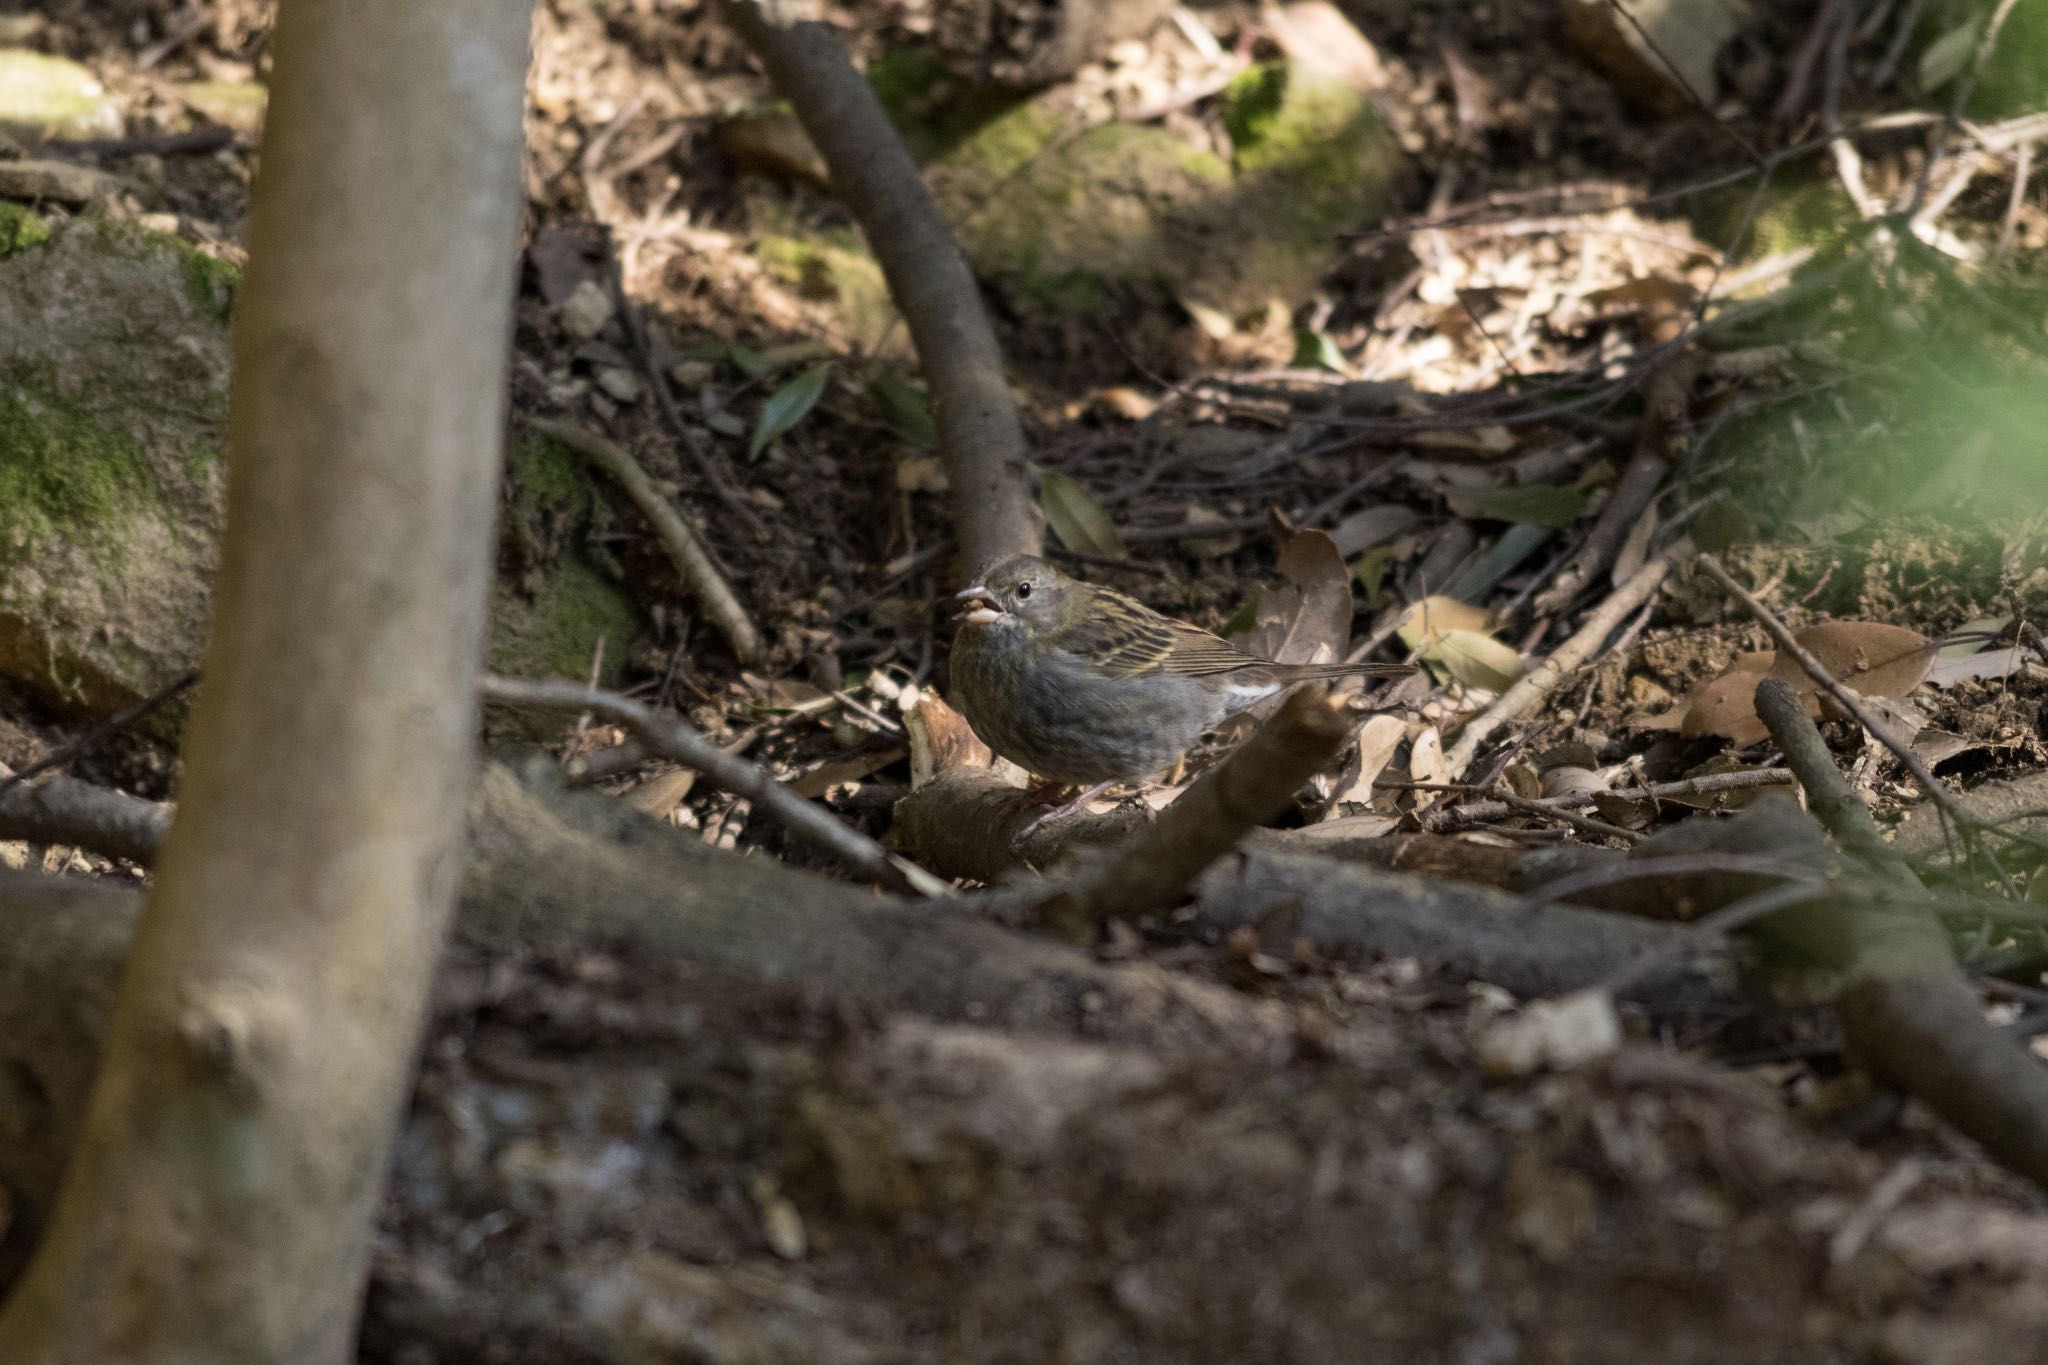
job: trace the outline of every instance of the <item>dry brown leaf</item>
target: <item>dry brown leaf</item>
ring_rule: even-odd
[[[1407,723],[1398,716],[1382,714],[1369,717],[1360,728],[1357,741],[1329,809],[1335,811],[1340,803],[1370,803],[1374,796],[1374,783],[1384,771],[1406,736]]]
[[[1686,737],[1720,736],[1740,745],[1756,742],[1769,734],[1753,706],[1756,685],[1771,672],[1777,658],[1775,651],[1753,651],[1740,654],[1725,673],[1692,689],[1677,711],[1679,732]],[[1670,728],[1663,725],[1646,725],[1638,728]],[[1811,692],[1810,680],[1804,690]],[[1809,702],[1809,711],[1818,712]]]
[[[1837,680],[1866,697],[1904,697],[1926,679],[1934,658],[1937,643],[1910,629],[1874,622],[1842,621],[1819,624],[1796,633],[1794,638]],[[1776,660],[1771,674],[1799,688],[1810,690],[1816,686],[1796,661],[1788,657]]]
[[[1411,746],[1409,768],[1411,780],[1418,783],[1447,784],[1454,780],[1445,753],[1440,732],[1435,726],[1429,726],[1416,736]],[[1419,812],[1434,804],[1447,793],[1425,789],[1414,794],[1413,808]]]
[[[1605,776],[1596,770],[1576,765],[1561,765],[1545,770],[1542,775],[1541,797],[1552,798],[1591,795],[1607,791],[1609,784]]]
[[[653,777],[632,790],[625,798],[628,804],[641,813],[656,819],[665,819],[675,811],[693,788],[698,775],[693,769],[680,769]]]
[[[1276,566],[1285,583],[1261,592],[1257,625],[1248,633],[1245,648],[1261,657],[1288,663],[1319,663],[1341,659],[1348,645],[1352,614],[1351,579],[1348,567],[1327,533],[1313,530],[1295,533],[1282,545]]]
[[[898,746],[839,761],[825,763],[799,775],[788,785],[800,795],[812,799],[823,796],[834,787],[863,779],[904,757],[904,750]]]

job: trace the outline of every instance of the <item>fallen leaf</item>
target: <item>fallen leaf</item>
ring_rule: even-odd
[[[1573,487],[1548,485],[1520,485],[1491,487],[1466,487],[1448,491],[1447,500],[1452,509],[1462,516],[1543,526],[1558,529],[1569,525],[1578,518],[1585,505],[1585,495]]]
[[[1449,784],[1454,780],[1443,746],[1441,734],[1437,727],[1429,726],[1415,737],[1410,749],[1409,770],[1411,780],[1418,783]],[[1440,791],[1426,790],[1414,793],[1413,808],[1418,811],[1426,809],[1448,794]]]
[[[1260,593],[1257,624],[1247,637],[1246,648],[1262,657],[1288,663],[1331,662],[1342,658],[1349,641],[1352,611],[1350,570],[1329,536],[1321,531],[1301,531],[1290,537],[1282,546],[1275,565],[1284,582]]]
[[[1560,765],[1545,770],[1542,774],[1541,795],[1546,798],[1554,798],[1597,794],[1608,790],[1609,784],[1605,776],[1596,770],[1576,765]]]
[[[1767,736],[1768,730],[1757,714],[1754,697],[1757,686],[1768,674],[1766,670],[1737,667],[1696,687],[1686,700],[1678,732],[1685,737],[1721,736],[1739,745],[1754,743]]]
[[[1410,606],[1404,614],[1398,637],[1412,650],[1422,650],[1433,644],[1446,631],[1455,630],[1484,632],[1492,626],[1490,612],[1449,596],[1436,595],[1423,598]]]
[[[771,441],[791,430],[810,412],[822,395],[832,369],[828,362],[814,365],[774,392],[763,405],[747,450],[749,459],[757,458]]]
[[[1368,804],[1375,798],[1374,784],[1389,764],[1406,736],[1407,723],[1395,715],[1382,714],[1369,717],[1360,728],[1356,744],[1347,762],[1344,776],[1329,807],[1334,811],[1341,802]]]
[[[847,759],[825,763],[800,774],[789,783],[790,788],[805,798],[814,799],[823,796],[834,787],[863,779],[903,758],[906,752],[898,746]]]
[[[1526,673],[1526,664],[1512,645],[1476,631],[1448,630],[1439,633],[1437,640],[1421,653],[1423,660],[1441,664],[1451,677],[1466,687],[1497,693],[1505,691]]]
[[[1948,688],[1965,681],[2009,677],[2035,656],[2031,650],[2016,645],[1954,657],[1937,657],[1929,671],[1927,682],[1938,688]]]
[[[1393,539],[1415,525],[1420,519],[1419,514],[1405,504],[1385,503],[1368,507],[1346,517],[1330,530],[1329,535],[1340,555],[1348,560],[1367,548]]]
[[[1078,482],[1056,471],[1046,470],[1040,474],[1040,503],[1052,532],[1069,551],[1115,560],[1126,558],[1126,550],[1107,510]]]
[[[1794,637],[1835,679],[1867,697],[1903,697],[1925,680],[1933,662],[1936,644],[1926,636],[1905,628],[1873,622],[1845,621],[1819,624],[1796,633]],[[1812,689],[1815,685],[1794,658],[1786,657],[1775,660],[1771,673],[1798,688]]]
[[[692,789],[698,776],[693,769],[679,769],[652,778],[632,790],[625,798],[628,804],[641,813],[656,819],[665,819],[676,810]]]

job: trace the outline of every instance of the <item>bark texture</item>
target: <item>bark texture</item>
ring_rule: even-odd
[[[373,1216],[457,876],[459,825],[471,772],[516,246],[527,8],[510,0],[293,0],[280,10],[269,116],[250,229],[252,259],[236,328],[227,527],[214,624],[189,737],[181,806],[127,964],[100,1071],[48,1232],[0,1323],[0,1357],[12,1365],[338,1362],[351,1356]]]

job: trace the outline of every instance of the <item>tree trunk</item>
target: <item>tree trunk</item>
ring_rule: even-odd
[[[374,1211],[461,862],[457,844],[473,760],[476,670],[481,650],[512,299],[527,8],[510,0],[286,0],[276,32],[274,89],[251,225],[252,262],[236,327],[228,517],[214,627],[190,729],[181,805],[119,994],[102,1067],[50,1229],[0,1323],[0,1361],[334,1363],[350,1357]]]

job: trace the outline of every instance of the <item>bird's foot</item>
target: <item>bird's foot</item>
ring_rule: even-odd
[[[1072,798],[1037,816],[1014,835],[1011,842],[1014,849],[1020,847],[1042,827],[1080,811],[1112,786],[1113,782],[1103,782],[1087,788]],[[1040,801],[1065,789],[1063,784],[1042,784],[1029,793]]]

